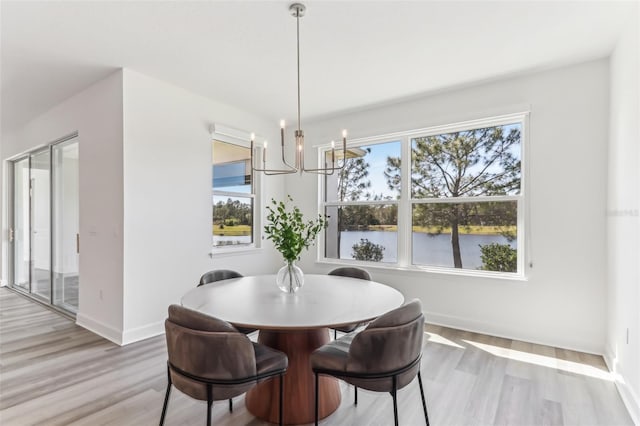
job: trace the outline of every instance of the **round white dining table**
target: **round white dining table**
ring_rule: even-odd
[[[297,293],[289,294],[282,292],[275,283],[275,275],[250,276],[225,280],[197,287],[185,294],[181,302],[183,306],[227,321],[237,326],[259,329],[258,342],[282,351],[288,355],[289,364],[284,383],[284,424],[301,424],[314,422],[314,378],[309,361],[310,354],[316,349],[330,341],[329,328],[370,321],[384,313],[402,305],[404,297],[398,290],[377,282],[339,276],[304,274],[304,285]],[[278,380],[274,379],[260,383],[248,392],[245,401],[248,410],[257,417],[272,423],[278,423]],[[337,379],[321,376],[319,384],[319,417],[324,418],[336,410],[340,403],[340,391]]]

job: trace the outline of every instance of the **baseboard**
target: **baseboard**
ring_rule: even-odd
[[[626,408],[629,413],[631,418],[635,425],[640,426],[640,399],[633,389],[628,385],[623,373],[619,371],[614,355],[608,347],[605,351],[604,358],[606,364],[610,371],[614,374],[616,387]]]
[[[121,346],[123,345],[123,340],[122,336],[123,334],[121,331],[85,315],[81,313],[77,313],[76,320],[76,324],[117,344]]]
[[[162,321],[123,331],[118,330],[79,312],[76,317],[76,324],[93,332],[121,346],[122,346],[152,337],[164,334],[164,321]]]
[[[163,334],[165,333],[164,326],[164,321],[158,322],[135,328],[131,329],[125,330],[122,335],[122,344],[125,345]]]
[[[425,313],[425,322],[432,324],[447,327],[504,338],[570,350],[598,355],[602,355],[603,351],[603,347],[587,342],[569,339],[565,340],[548,339],[524,333],[520,330],[514,330],[501,324],[497,324],[478,320],[430,312]]]

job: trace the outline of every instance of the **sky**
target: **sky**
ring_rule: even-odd
[[[401,157],[401,141],[394,141],[383,143],[363,146],[360,148],[372,150],[364,157],[369,166],[369,179],[371,182],[371,190],[377,195],[381,194],[385,197],[390,197],[395,200],[398,194],[389,188],[384,173],[387,163],[387,157]]]
[[[360,148],[372,150],[365,157],[366,162],[370,164],[369,177],[372,185],[372,189],[375,194],[383,193],[383,196],[389,196],[395,200],[397,194],[388,188],[387,182],[384,173],[386,162],[388,156],[401,157],[401,141],[394,141],[377,144],[364,145]],[[520,158],[521,143],[511,146],[511,152],[516,158]],[[520,128],[520,123],[515,124],[503,125],[503,131],[505,136],[514,128]],[[494,166],[488,169],[489,172],[498,172],[502,168],[499,166]],[[483,166],[479,163],[475,168],[469,169],[472,173],[474,169],[478,172]]]

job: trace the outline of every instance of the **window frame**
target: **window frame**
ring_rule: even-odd
[[[347,147],[354,148],[399,140],[401,144],[401,177],[400,198],[396,200],[364,201],[326,201],[325,180],[320,176],[318,182],[318,210],[321,214],[325,212],[325,208],[352,205],[394,204],[398,205],[397,242],[397,263],[389,263],[328,258],[325,255],[325,235],[318,239],[317,262],[325,263],[362,266],[385,269],[391,269],[457,275],[519,280],[526,280],[526,266],[530,264],[530,237],[528,221],[528,166],[529,110],[496,116],[385,134],[354,139],[348,142]],[[410,178],[412,165],[411,160],[412,138],[430,136],[509,124],[521,124],[520,157],[520,193],[516,195],[506,195],[471,197],[427,198],[411,198]],[[517,271],[513,273],[427,265],[413,265],[412,210],[414,204],[486,202],[487,201],[517,201]],[[331,148],[327,145],[318,146],[318,157],[319,163]]]
[[[251,198],[253,207],[252,216],[252,243],[215,246],[211,239],[211,246],[210,257],[221,255],[250,251],[254,251],[260,249],[261,234],[258,233],[261,228],[261,217],[260,213],[262,204],[262,183],[260,174],[251,172],[251,193],[239,193],[227,191],[215,191],[212,185],[213,179],[213,163],[210,163],[209,183],[209,195],[211,208],[213,208],[213,196],[221,196]],[[215,141],[236,145],[250,150],[250,133],[219,124],[211,125],[210,152],[210,158],[214,158],[213,146]],[[209,226],[212,227],[212,221]]]

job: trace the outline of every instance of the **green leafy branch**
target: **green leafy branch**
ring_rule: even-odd
[[[279,251],[287,262],[292,262],[299,259],[300,253],[314,243],[318,233],[329,225],[326,216],[319,214],[315,220],[311,220],[305,221],[299,208],[295,206],[290,210],[284,201],[277,202],[273,199],[271,199],[272,206],[265,206],[268,212],[267,217],[268,223],[263,227],[268,239],[272,240],[276,249]],[[287,201],[293,202],[293,200],[288,194]]]

